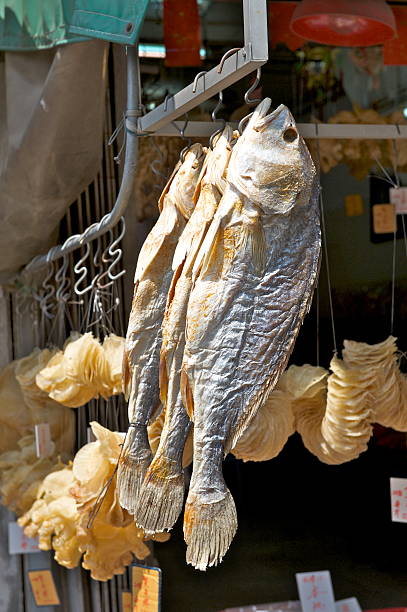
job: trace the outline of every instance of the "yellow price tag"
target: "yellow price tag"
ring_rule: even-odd
[[[392,204],[385,203],[387,204],[376,204],[372,206],[373,214],[373,227],[374,233],[379,234],[384,234],[393,233],[396,229],[396,221],[395,206]]]
[[[161,570],[158,568],[151,568],[143,566],[135,565],[132,568],[132,612],[160,612],[161,586]]]
[[[122,594],[122,605],[121,612],[132,612],[132,599],[131,592],[127,591],[123,591]]]
[[[36,606],[53,606],[60,605],[60,601],[52,574],[50,570],[36,570],[34,571],[28,571],[28,576],[31,586]]]
[[[363,197],[359,194],[352,194],[345,197],[345,211],[347,216],[361,216],[363,213]]]

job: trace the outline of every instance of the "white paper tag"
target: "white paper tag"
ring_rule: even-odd
[[[345,599],[337,601],[336,602],[336,611],[339,612],[362,612],[361,608],[358,601],[355,597]]]
[[[47,457],[53,454],[54,446],[51,437],[50,425],[46,423],[41,424],[35,424],[35,431],[36,453],[37,457]]]
[[[399,478],[391,477],[390,480],[391,505],[392,517],[392,522],[400,522],[407,523],[407,479],[403,478]]]
[[[395,205],[396,214],[407,214],[407,187],[399,187],[397,188],[390,188],[390,202]]]
[[[23,554],[41,552],[38,546],[38,538],[29,538],[24,534],[23,529],[19,526],[17,522],[9,522],[8,525],[9,550],[9,554]]]
[[[330,573],[329,571],[315,571],[317,572],[296,573],[297,585],[303,612],[336,612],[335,602]]]

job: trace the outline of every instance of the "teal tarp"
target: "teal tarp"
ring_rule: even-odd
[[[71,42],[85,40],[85,38],[69,33],[68,28],[74,7],[74,0],[0,0],[0,50],[26,51],[50,48],[56,45]]]
[[[143,22],[149,0],[75,0],[70,30],[70,32],[84,36],[99,38],[110,41],[127,44],[134,44],[138,37],[141,26]]]
[[[114,42],[126,44],[132,44],[137,40],[149,0],[0,0],[0,50],[26,51],[44,49],[71,42],[76,42],[90,38],[98,38]]]

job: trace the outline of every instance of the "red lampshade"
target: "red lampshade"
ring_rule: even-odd
[[[292,32],[308,40],[335,46],[370,46],[380,44],[394,37],[396,30],[396,24],[393,12],[388,4],[383,0],[302,0],[297,6],[291,19],[290,28]]]

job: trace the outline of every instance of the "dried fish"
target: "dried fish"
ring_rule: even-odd
[[[237,527],[236,508],[222,475],[222,458],[233,447],[275,384],[286,365],[300,326],[309,307],[318,272],[320,247],[318,199],[318,181],[311,157],[288,109],[282,105],[269,115],[270,99],[265,99],[257,108],[233,150],[228,169],[226,189],[194,265],[195,284],[188,304],[186,338],[181,384],[184,404],[194,423],[194,468],[184,516],[184,534],[187,545],[187,562],[202,570],[221,561],[233,538]]]
[[[135,275],[135,285],[133,301],[126,339],[123,367],[123,384],[126,394],[130,396],[128,409],[130,425],[118,471],[118,485],[121,505],[134,515],[139,490],[152,456],[148,441],[147,426],[160,412],[159,387],[159,357],[161,342],[161,325],[165,309],[166,299],[172,276],[171,263],[178,239],[194,207],[193,196],[204,158],[205,152],[200,144],[194,144],[186,154],[183,164],[175,170],[159,201],[161,213],[159,219],[147,238],[140,252]]]
[[[162,330],[163,340],[161,351],[160,374],[160,386],[161,398],[165,411],[165,421],[158,449],[148,470],[140,494],[139,501],[135,514],[136,523],[147,533],[154,533],[171,529],[181,512],[184,498],[184,476],[182,462],[184,447],[191,428],[191,423],[183,405],[180,393],[180,375],[185,343],[185,323],[188,301],[192,285],[192,270],[195,258],[218,205],[226,185],[225,175],[231,152],[232,129],[227,126],[218,140],[213,151],[208,152],[197,188],[200,194],[196,206],[176,248],[173,264],[174,274],[169,292]]]

